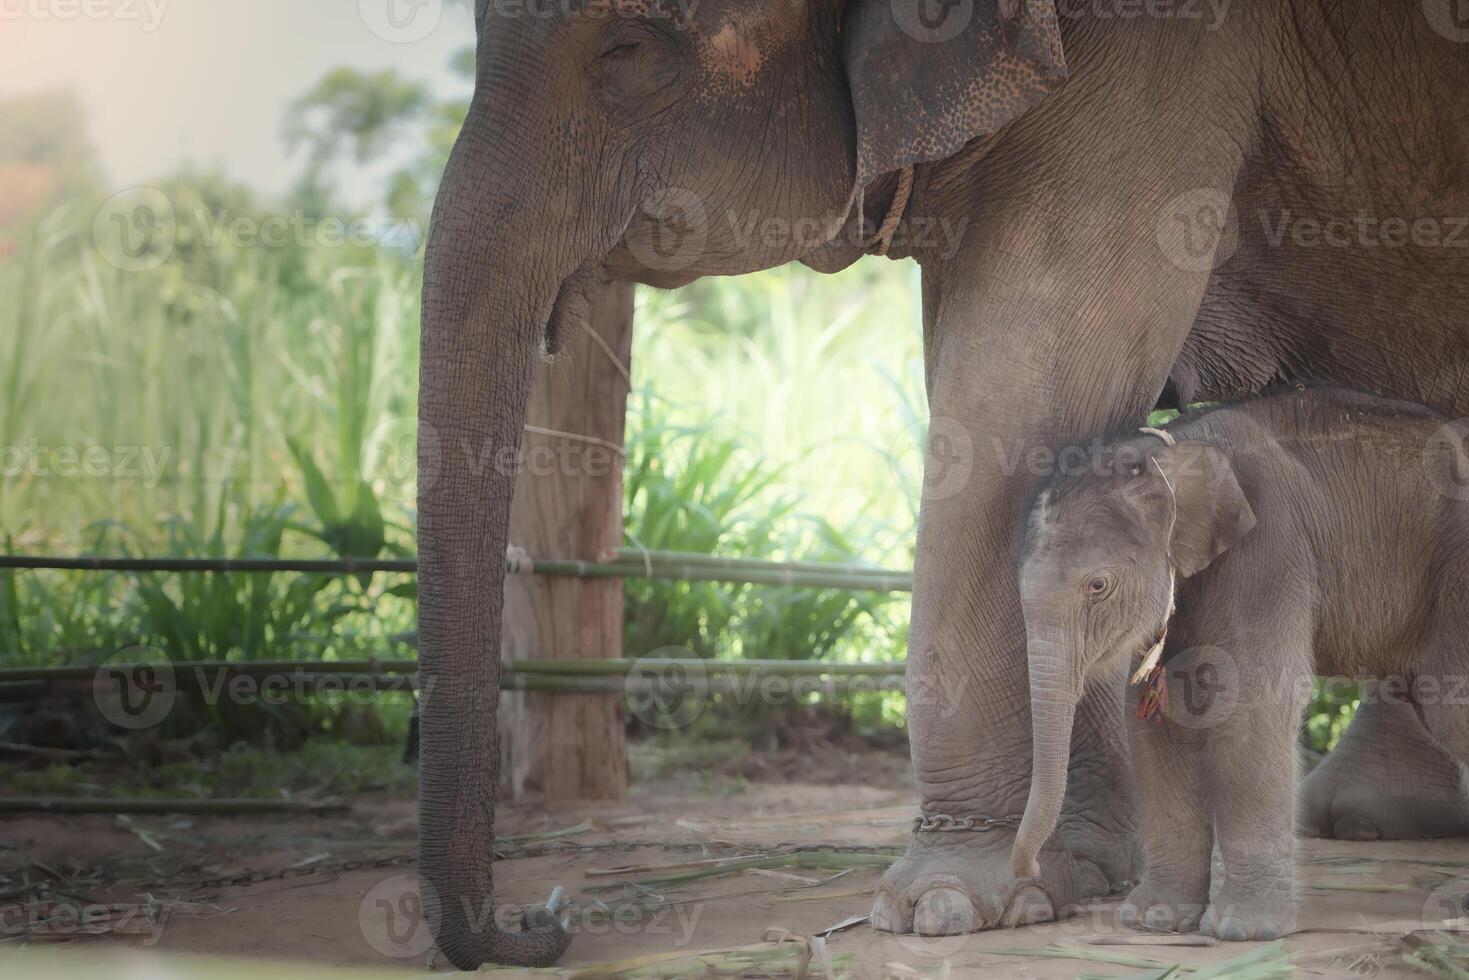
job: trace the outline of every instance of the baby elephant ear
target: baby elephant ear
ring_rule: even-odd
[[[1179,575],[1186,577],[1196,574],[1249,533],[1258,522],[1226,456],[1217,446],[1205,442],[1187,441],[1158,450],[1152,457],[1171,490],[1176,509],[1170,542],[1171,557]],[[1163,519],[1168,520],[1173,512],[1165,506]]]
[[[857,185],[859,189],[878,176],[912,164],[950,157],[973,138],[994,132],[1059,86],[1067,76],[1054,0],[849,0],[843,32],[843,50],[857,127]]]

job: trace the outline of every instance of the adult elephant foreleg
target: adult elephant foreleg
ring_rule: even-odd
[[[1426,729],[1413,705],[1372,681],[1365,685],[1363,702],[1338,744],[1300,785],[1299,828],[1306,835],[1354,840],[1433,838],[1469,834],[1469,797],[1461,764],[1438,745]]]
[[[1127,419],[1139,419],[1154,404],[1194,319],[1208,281],[1208,271],[1172,261],[1157,244],[1158,220],[1178,192],[1077,186],[1075,199],[1002,216],[988,236],[969,243],[946,269],[925,269],[926,344],[931,413],[927,482],[920,514],[909,659],[909,727],[916,780],[924,814],[981,820],[1022,814],[1032,771],[1031,716],[1022,619],[1014,574],[1018,524],[1025,496],[1056,464],[1085,465],[1082,456],[1053,454]],[[1010,865],[1014,826],[985,830],[917,829],[906,855],[886,873],[875,901],[872,921],[879,930],[942,935],[1055,917],[1083,898],[1105,893],[1134,871],[1137,844],[1120,687],[1090,692],[1076,717],[1066,802],[1057,832],[1040,856],[1041,878],[1034,886],[1017,887]]]

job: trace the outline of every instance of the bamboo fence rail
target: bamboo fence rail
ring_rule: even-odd
[[[751,682],[767,678],[812,679],[815,683],[792,685],[813,693],[838,694],[879,690],[902,691],[905,664],[902,660],[873,663],[831,663],[816,661],[666,659],[517,660],[503,665],[500,680],[501,689],[563,693],[639,693],[692,691],[716,694],[748,692]],[[264,660],[260,661],[181,661],[164,665],[156,662],[9,668],[0,669],[0,702],[10,690],[26,701],[57,689],[84,687],[97,682],[98,672],[126,676],[137,670],[166,671],[177,689],[220,689],[224,677],[288,679],[294,687],[322,691],[416,691],[417,660],[366,660],[334,661]]]
[[[755,585],[884,592],[911,592],[912,573],[861,565],[806,562],[781,562],[662,551],[620,550],[597,561],[534,558],[507,561],[507,570],[514,573],[585,578],[647,578],[684,581],[718,581]],[[349,574],[377,573],[416,574],[417,559],[370,559],[140,558],[89,556],[34,556],[0,555],[0,570],[32,569],[148,573],[294,573]]]
[[[637,692],[695,690],[715,693],[739,690],[734,678],[803,677],[823,679],[814,689],[834,695],[861,690],[902,690],[904,664],[900,661],[868,664],[801,661],[670,659],[524,659],[505,664],[501,674],[501,689],[566,693]],[[605,553],[600,561],[526,558],[507,560],[507,569],[513,573],[590,578],[643,578],[879,592],[911,592],[913,573],[853,564],[772,561],[655,550],[621,549]],[[67,570],[97,572],[202,574],[243,573],[354,574],[372,573],[415,574],[417,559],[285,559],[0,555],[0,570]],[[256,677],[291,674],[292,683],[320,689],[332,684],[357,690],[397,691],[416,689],[416,660],[264,660],[256,661],[180,661],[168,665],[177,687],[212,687],[220,673]],[[28,700],[55,690],[94,682],[98,665],[0,668],[0,701]],[[110,673],[142,666],[106,663]]]

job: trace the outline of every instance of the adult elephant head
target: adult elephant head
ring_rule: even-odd
[[[477,79],[470,110],[442,181],[427,246],[423,303],[420,400],[419,591],[421,734],[420,864],[425,906],[442,953],[461,970],[493,962],[544,966],[559,957],[568,939],[553,923],[516,933],[499,928],[493,910],[492,863],[501,600],[514,465],[535,358],[584,326],[590,290],[603,280],[631,280],[669,288],[708,274],[738,274],[783,264],[850,233],[853,240],[824,252],[819,265],[829,269],[860,256],[861,227],[850,212],[865,187],[868,207],[888,209],[895,170],[951,154],[972,138],[996,129],[1054,87],[1064,74],[1051,0],[956,0],[930,8],[928,0],[679,0],[547,3],[477,0]]]

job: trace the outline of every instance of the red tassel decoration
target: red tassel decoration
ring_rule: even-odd
[[[1137,708],[1137,718],[1141,721],[1162,724],[1165,720],[1167,709],[1166,667],[1160,662],[1153,667],[1143,679],[1143,688]]]

